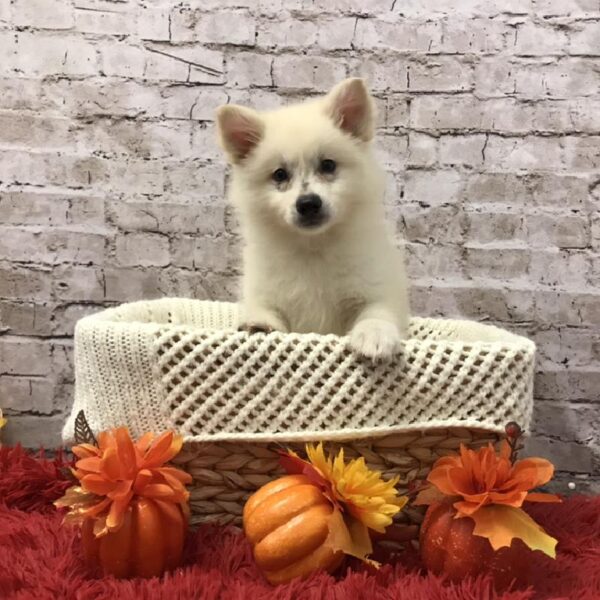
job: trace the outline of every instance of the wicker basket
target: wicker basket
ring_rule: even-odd
[[[204,443],[188,442],[174,462],[192,475],[194,480],[190,501],[193,523],[216,521],[223,523],[240,523],[244,504],[249,495],[259,487],[283,473],[278,463],[278,445],[265,443],[261,444],[243,443]],[[411,484],[426,477],[433,463],[441,456],[454,453],[459,449],[461,443],[473,447],[496,442],[499,434],[477,430],[454,428],[392,434],[384,437],[326,444],[328,449],[335,451],[342,445],[347,458],[362,456],[371,467],[382,472],[386,477],[401,476],[401,483],[397,488],[403,493],[407,492]],[[422,510],[409,507],[400,512],[399,521],[421,523]],[[285,448],[291,448],[303,454],[303,444],[286,444]]]
[[[491,326],[465,321],[413,318],[409,338],[392,362],[374,365],[353,355],[345,339],[330,335],[273,333],[252,335],[237,331],[238,309],[236,304],[177,299],[166,299],[128,304],[84,318],[77,325],[75,335],[76,390],[73,410],[62,434],[66,442],[72,441],[75,415],[82,409],[94,432],[125,424],[136,437],[147,431],[175,430],[183,434],[187,443],[175,461],[194,476],[191,501],[195,521],[239,522],[246,497],[279,473],[276,450],[283,446],[301,449],[305,441],[327,440],[332,448],[343,445],[348,456],[363,455],[369,464],[387,475],[400,475],[404,485],[425,477],[433,462],[440,456],[456,451],[461,442],[473,447],[496,439],[508,421],[516,421],[527,431],[531,417],[534,346],[531,341]],[[404,516],[418,521],[418,515],[408,512]]]

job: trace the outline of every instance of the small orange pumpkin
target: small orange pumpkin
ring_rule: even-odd
[[[344,555],[341,551],[335,551],[325,543],[329,533],[329,519],[334,509],[331,503],[315,485],[304,475],[289,475],[268,483],[248,499],[243,514],[244,531],[252,546],[256,562],[271,584],[284,583],[296,577],[304,577],[321,568],[331,573],[342,563]]]
[[[125,514],[123,523],[119,529],[98,537],[94,536],[94,518],[86,518],[82,525],[82,541],[86,562],[91,566],[99,565],[105,575],[111,575],[118,578],[133,577],[155,577],[179,565],[181,560],[187,526],[187,520],[180,506],[166,503],[160,503],[144,497],[136,497],[132,501]]]
[[[189,512],[188,502],[189,493],[184,486],[192,481],[189,474],[166,464],[177,455],[183,444],[183,437],[168,431],[157,437],[148,432],[134,443],[126,427],[98,433],[97,445],[86,443],[74,446],[71,450],[78,459],[72,472],[80,484],[68,488],[63,497],[53,503],[59,508],[69,508],[63,520],[81,527],[84,552],[87,564],[100,566],[105,573],[120,577],[138,576],[149,577],[160,575],[166,570],[177,566],[182,555]]]
[[[420,548],[423,561],[428,570],[438,575],[444,575],[453,581],[458,582],[469,576],[475,576],[489,572],[498,588],[506,588],[513,580],[522,583],[526,582],[529,572],[528,565],[531,551],[518,539],[514,539],[511,546],[494,551],[487,538],[473,534],[474,522],[470,517],[455,518],[457,512],[450,501],[433,502],[428,508],[420,530]]]

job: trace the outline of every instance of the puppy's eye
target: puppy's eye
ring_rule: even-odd
[[[324,174],[331,174],[335,172],[337,166],[335,161],[331,159],[323,159],[320,163],[319,168],[320,172]]]
[[[285,182],[289,180],[289,174],[287,170],[283,168],[278,168],[272,173],[272,177],[273,181],[277,183],[281,183]]]

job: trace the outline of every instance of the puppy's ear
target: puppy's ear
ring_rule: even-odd
[[[372,140],[374,134],[375,112],[374,104],[366,87],[364,80],[359,78],[351,78],[343,81],[333,88],[325,98],[325,105],[327,111],[339,128],[364,141]]]
[[[262,137],[264,129],[264,124],[257,112],[247,108],[235,105],[225,105],[218,108],[216,116],[219,139],[221,145],[232,163],[238,163],[246,157],[258,143]]]

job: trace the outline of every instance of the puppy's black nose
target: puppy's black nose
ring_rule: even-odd
[[[313,193],[305,194],[299,196],[296,202],[296,210],[301,217],[308,218],[317,216],[320,212],[323,204],[320,196]]]

